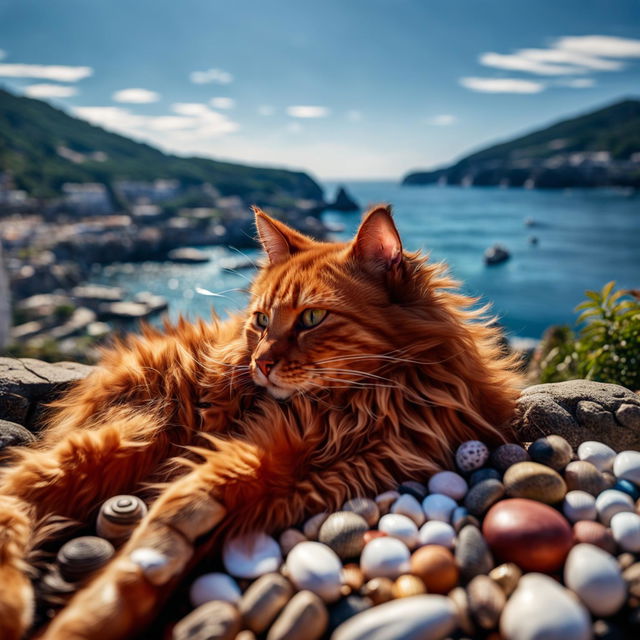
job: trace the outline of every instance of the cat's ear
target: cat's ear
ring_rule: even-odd
[[[376,206],[365,215],[354,240],[354,252],[357,258],[389,271],[401,264],[403,255],[400,237],[391,215],[391,210],[389,206]]]
[[[258,207],[254,206],[252,208],[255,215],[255,222],[259,240],[268,257],[271,264],[275,264],[283,262],[295,254],[311,247],[313,243],[310,239],[279,221],[269,216]]]

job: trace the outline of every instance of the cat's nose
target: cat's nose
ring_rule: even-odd
[[[263,359],[256,360],[256,364],[262,373],[268,378],[269,374],[273,369],[276,363],[273,360]]]

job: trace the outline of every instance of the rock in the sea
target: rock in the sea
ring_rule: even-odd
[[[492,569],[488,576],[499,585],[507,597],[511,595],[517,586],[519,581],[522,576],[522,572],[516,564],[512,563],[504,563]]]
[[[572,531],[566,520],[554,509],[540,502],[524,499],[512,499],[502,501],[494,505],[487,514],[483,523],[484,537],[495,556],[506,562],[513,562],[526,571],[552,572],[561,567],[573,543]]]
[[[421,545],[439,545],[453,550],[455,544],[456,534],[454,529],[450,524],[436,520],[432,520],[424,524],[419,531],[419,541]]]
[[[445,522],[450,522],[452,513],[458,505],[451,497],[440,494],[430,494],[423,500],[422,505],[425,514],[428,520],[439,520]]]
[[[571,446],[565,439],[560,436],[552,434],[535,440],[529,447],[528,452],[532,460],[541,464],[548,466],[557,471],[561,471],[571,460],[573,455],[573,451]]]
[[[358,557],[364,546],[363,534],[370,528],[364,517],[352,511],[342,511],[333,513],[326,519],[320,528],[318,535],[318,541],[328,546],[343,560]]]
[[[329,209],[340,211],[358,211],[360,207],[353,197],[349,194],[344,186],[340,186],[337,192],[334,202],[328,205]]]
[[[477,575],[488,574],[494,566],[493,557],[483,536],[479,529],[472,525],[466,525],[459,531],[457,543],[455,549],[455,556],[457,564],[460,570],[460,577],[465,584]]]
[[[593,495],[584,491],[574,490],[576,491],[569,491],[566,495],[563,502],[563,512],[566,518],[572,523],[584,520],[595,520],[597,516],[596,505],[596,500]]]
[[[424,582],[417,576],[409,574],[404,574],[406,575],[399,576],[393,584],[392,593],[393,598],[402,598],[409,597],[426,593],[426,588]]]
[[[343,506],[343,511],[353,512],[364,518],[369,526],[370,527],[374,527],[377,523],[380,517],[380,511],[378,506],[374,500],[367,498],[358,497],[347,501]]]
[[[330,640],[443,640],[456,628],[456,611],[454,603],[445,596],[433,595],[418,595],[389,602],[360,613],[338,627]]]
[[[470,613],[472,618],[478,627],[486,630],[490,630],[496,627],[506,603],[506,597],[504,592],[499,585],[488,576],[480,575],[472,579],[467,586],[467,593]]]
[[[603,474],[590,462],[580,460],[571,462],[564,469],[564,477],[568,491],[577,490],[585,491],[596,497],[608,487]]]
[[[402,542],[396,538],[386,537],[377,538],[368,543],[363,549],[360,560],[360,566],[367,578],[383,577],[394,579],[403,574],[409,572],[409,567],[410,553],[408,547]]]
[[[467,494],[464,500],[464,505],[472,515],[479,517],[483,516],[489,508],[503,497],[505,493],[505,487],[499,480],[493,479],[487,479],[473,486]]]
[[[208,573],[200,576],[193,582],[190,588],[189,593],[191,603],[195,608],[209,601],[221,601],[236,605],[240,602],[242,594],[238,585],[232,577],[224,573]]]
[[[234,640],[241,628],[241,619],[238,610],[232,605],[226,602],[214,601],[202,605],[178,622],[173,630],[173,640]]]
[[[412,554],[410,563],[411,573],[421,579],[429,593],[446,594],[458,584],[459,570],[454,557],[450,550],[444,547],[436,545],[428,545],[420,548]]]
[[[0,460],[4,454],[8,453],[8,448],[16,446],[27,446],[35,442],[35,436],[26,428],[16,423],[0,419]]]
[[[468,489],[467,483],[463,477],[458,474],[451,471],[442,471],[433,475],[430,479],[428,485],[429,492],[433,494],[440,494],[445,495],[457,501],[462,499],[465,495]]]
[[[263,533],[249,535],[230,539],[224,543],[222,554],[223,564],[228,573],[238,578],[255,578],[267,573],[276,572],[282,563],[282,557],[278,543],[271,537]]]
[[[307,540],[306,536],[300,531],[298,529],[290,528],[282,532],[279,537],[279,543],[283,556],[287,556],[291,549],[298,544]]]
[[[514,465],[507,470],[503,478],[506,494],[512,498],[524,498],[550,504],[561,502],[566,493],[566,485],[561,476],[554,470],[544,465],[534,462],[522,462]]]
[[[408,494],[403,494],[391,505],[390,513],[404,515],[414,521],[417,526],[421,526],[425,520],[425,516],[420,502],[412,495],[407,493]]]
[[[258,635],[267,629],[294,594],[294,590],[290,582],[279,573],[270,573],[262,576],[250,585],[242,597],[239,607],[240,612],[245,626]]]
[[[629,450],[620,452],[614,460],[613,471],[617,478],[628,480],[639,486],[640,484],[640,451],[633,451]]]
[[[519,462],[530,461],[530,454],[520,445],[513,443],[508,443],[499,446],[492,452],[490,458],[491,466],[503,473],[511,466]],[[498,480],[500,476],[496,476]]]
[[[581,543],[574,547],[568,555],[564,570],[564,583],[579,596],[581,600],[595,616],[609,616],[618,612],[625,602],[627,590],[618,564],[613,556],[593,545]]]
[[[317,595],[326,602],[336,601],[341,596],[341,580],[342,564],[338,556],[328,547],[318,542],[302,542],[294,547],[290,552],[287,558],[286,565],[287,574],[297,589],[311,591]]]
[[[93,536],[84,536],[70,540],[61,547],[57,555],[57,563],[61,574],[64,579],[71,582],[75,582],[83,580],[108,562],[114,554],[113,545],[105,539]]]
[[[616,543],[610,530],[599,522],[585,520],[576,522],[573,527],[574,539],[576,543],[587,543],[595,545],[612,554],[616,552]]]
[[[596,500],[596,508],[599,520],[606,526],[609,526],[611,519],[616,513],[623,512],[634,512],[634,503],[632,498],[627,494],[623,492],[611,489],[607,489],[600,494]]]
[[[415,522],[410,518],[401,514],[389,513],[381,518],[378,524],[379,530],[385,533],[389,536],[401,540],[409,549],[413,549],[419,542],[419,538],[418,529]]]
[[[468,441],[461,444],[456,451],[456,463],[459,469],[464,473],[469,473],[484,466],[489,457],[489,450],[485,444],[479,441]]]
[[[147,506],[139,497],[127,495],[118,495],[109,499],[102,504],[96,523],[96,531],[98,535],[107,539],[117,546],[127,539],[140,521],[147,513]]]
[[[501,636],[506,640],[591,640],[592,636],[590,617],[585,608],[575,600],[575,596],[547,575],[532,573],[523,576],[511,597],[507,602],[502,614],[500,622]]]
[[[597,441],[586,441],[581,443],[577,450],[577,454],[579,459],[593,464],[599,471],[611,471],[613,467],[613,463],[617,453],[609,446]]]
[[[636,553],[640,552],[640,514],[629,512],[620,512],[611,517],[610,526],[613,537],[620,548],[624,551]]]

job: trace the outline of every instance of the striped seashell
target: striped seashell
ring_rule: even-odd
[[[70,582],[79,582],[107,563],[114,554],[114,547],[108,540],[93,536],[85,536],[70,540],[61,547],[57,556],[57,562],[60,573],[64,579]]]
[[[104,502],[101,508],[97,519],[96,530],[99,536],[108,540],[117,546],[126,540],[139,522],[147,514],[147,508],[144,502],[138,497],[129,495],[117,495]]]

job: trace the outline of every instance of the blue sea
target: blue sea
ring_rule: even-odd
[[[404,187],[392,182],[343,182],[354,198],[364,207],[372,203],[390,202],[406,249],[429,252],[431,260],[446,261],[455,277],[463,282],[464,291],[490,302],[511,337],[538,339],[549,325],[575,322],[575,309],[588,289],[598,289],[611,279],[624,288],[640,288],[640,195],[621,190],[575,190],[553,191],[489,188],[437,187]],[[210,263],[194,265],[155,263],[112,265],[95,274],[94,282],[120,286],[132,294],[146,289],[169,298],[171,316],[209,317],[212,305],[222,315],[241,308],[246,302],[246,290],[253,273],[252,267],[234,268],[233,261],[246,262],[260,255],[254,250],[238,250],[217,247],[203,249],[213,258]],[[345,228],[335,236],[349,238],[357,228],[361,214],[326,211],[326,220]],[[483,259],[484,250],[497,243],[504,245],[511,252],[511,259],[499,265],[485,266]],[[333,197],[338,184],[325,183],[327,198]],[[197,293],[203,289],[219,295],[213,296]],[[531,244],[531,236],[537,237],[537,244]]]

